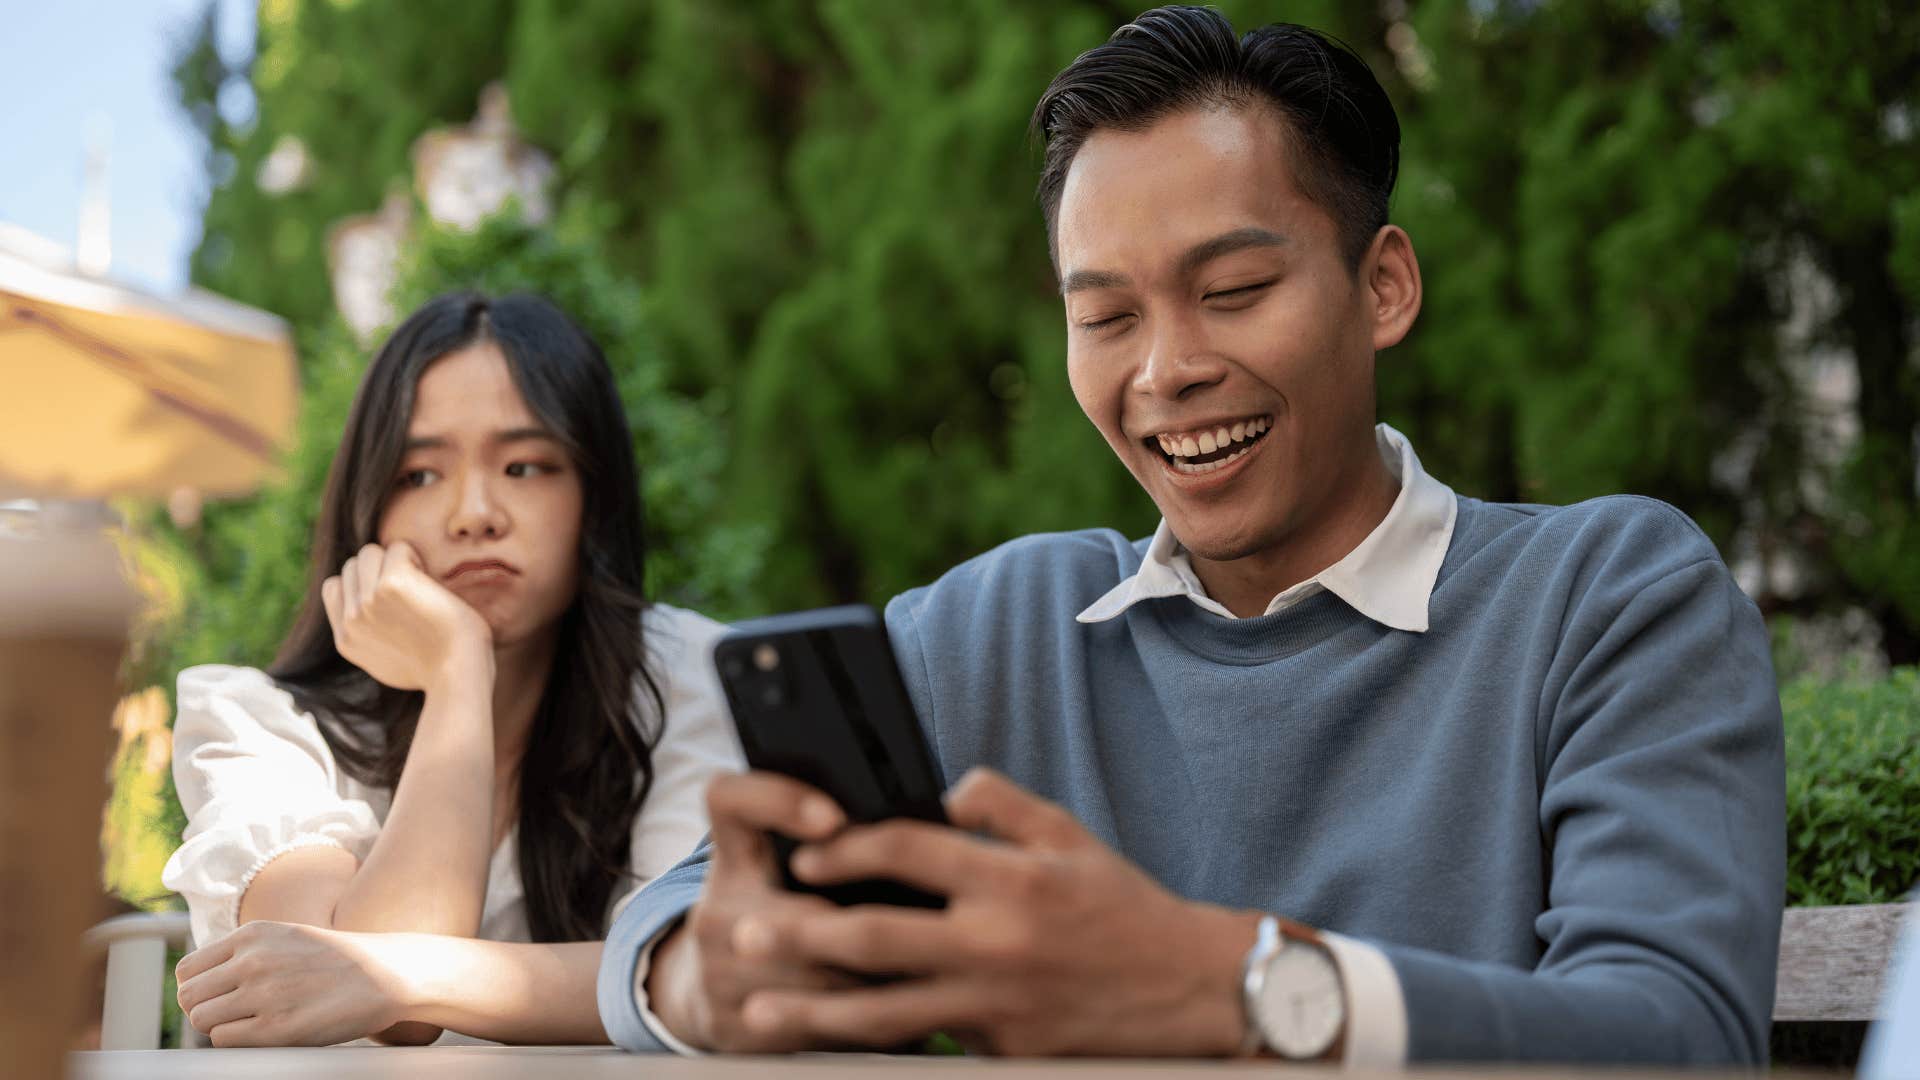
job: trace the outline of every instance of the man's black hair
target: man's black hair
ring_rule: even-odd
[[[1038,192],[1052,249],[1066,172],[1086,139],[1099,130],[1139,131],[1176,112],[1212,106],[1271,105],[1285,119],[1294,172],[1304,192],[1334,218],[1349,269],[1356,269],[1378,230],[1384,225],[1399,163],[1399,125],[1393,106],[1368,66],[1349,47],[1311,28],[1278,22],[1237,37],[1229,20],[1209,7],[1174,5],[1152,9],[1115,31],[1106,43],[1082,54],[1056,76],[1038,102],[1031,124],[1046,146]]]

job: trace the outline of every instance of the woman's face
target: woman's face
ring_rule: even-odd
[[[378,540],[383,546],[405,540],[418,551],[428,573],[477,610],[490,625],[496,647],[514,645],[551,631],[577,594],[583,495],[579,474],[568,454],[525,403],[496,344],[483,340],[431,363],[419,379],[401,462],[379,522]]]

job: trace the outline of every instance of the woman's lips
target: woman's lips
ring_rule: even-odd
[[[518,576],[519,571],[509,563],[495,559],[471,560],[458,564],[447,573],[444,579],[448,584],[461,583],[473,583],[504,580]]]

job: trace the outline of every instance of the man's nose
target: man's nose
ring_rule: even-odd
[[[1198,389],[1218,383],[1225,377],[1227,365],[1224,357],[1211,348],[1196,319],[1177,316],[1161,316],[1150,340],[1149,349],[1134,378],[1134,388],[1136,392],[1168,400],[1180,400]]]

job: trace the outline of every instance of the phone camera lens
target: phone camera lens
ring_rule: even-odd
[[[786,697],[783,687],[776,681],[765,683],[760,692],[760,696],[763,706],[770,708],[775,708],[785,705]]]

